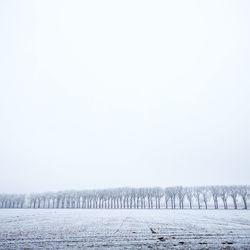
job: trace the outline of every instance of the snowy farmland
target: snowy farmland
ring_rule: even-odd
[[[61,209],[57,210],[51,209],[0,209],[0,249],[66,249],[70,248],[113,249],[212,249],[250,249],[250,210],[168,210],[164,209],[154,210],[143,210],[115,209],[106,210],[70,209]]]

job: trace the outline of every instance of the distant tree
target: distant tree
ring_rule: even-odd
[[[244,209],[245,209],[249,208],[247,206],[247,197],[249,194],[249,186],[243,185],[239,186],[238,187],[238,192],[242,199],[244,205]]]
[[[202,188],[200,187],[195,187],[194,190],[194,197],[196,198],[198,205],[199,210],[201,207],[201,194]]]
[[[192,209],[192,202],[194,195],[194,188],[192,187],[186,187],[185,189],[185,193],[188,201],[189,203],[189,208]]]
[[[238,188],[237,186],[229,186],[228,189],[228,193],[231,197],[233,201],[234,207],[234,209],[237,209],[238,208],[237,204]]]
[[[164,191],[165,204],[165,208],[168,208],[168,203],[170,199],[171,195],[169,189],[170,188],[165,188]]]
[[[214,203],[214,208],[217,209],[218,209],[218,201],[219,191],[219,187],[217,186],[210,186],[209,189],[211,193]]]
[[[203,200],[205,207],[206,210],[208,207],[208,201],[210,197],[210,193],[209,188],[205,187],[201,187],[200,190],[201,196]]]
[[[219,195],[221,198],[223,202],[224,208],[224,209],[228,209],[227,198],[228,200],[228,192],[229,190],[227,186],[222,186],[218,187],[219,191]]]
[[[174,209],[176,208],[176,203],[177,189],[176,187],[170,187],[168,188],[169,190],[171,204],[171,208]]]
[[[182,186],[178,186],[176,189],[177,194],[179,202],[179,208],[182,209],[184,208],[184,201],[185,195],[185,191]]]

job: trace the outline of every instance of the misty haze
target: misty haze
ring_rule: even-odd
[[[32,0],[11,1],[1,0],[0,5],[0,249],[151,249],[250,249],[250,97],[250,2],[246,0],[234,1],[129,1]]]

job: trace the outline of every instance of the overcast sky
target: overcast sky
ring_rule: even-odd
[[[250,172],[250,1],[244,1],[55,1],[13,1],[1,0],[0,5],[0,192],[25,192],[67,189],[101,188],[123,186],[156,186],[216,184],[249,184]]]

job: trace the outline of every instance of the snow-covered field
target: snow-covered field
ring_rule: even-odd
[[[81,210],[74,209],[70,210],[64,209],[53,210],[39,209],[13,209],[8,210],[0,209],[0,249],[61,249],[76,248],[83,249],[87,248],[96,249],[200,249],[250,249],[250,210],[207,210],[167,210],[163,209],[157,210]]]

